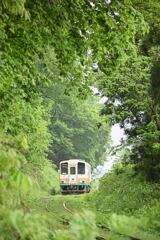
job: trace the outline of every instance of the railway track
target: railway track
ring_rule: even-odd
[[[66,201],[64,201],[63,204],[63,208],[67,211],[73,215],[74,214],[73,211],[70,210],[66,205]]]
[[[97,224],[97,228],[101,230],[101,231],[105,231],[105,233],[110,232],[112,232],[110,228],[109,227],[105,225]],[[125,234],[115,233],[122,237],[126,238],[127,236],[127,239],[130,238],[130,240],[141,240],[141,238],[137,238],[132,236],[124,235]],[[63,207],[65,210],[66,211],[73,215],[75,212],[67,207],[66,202],[66,200],[64,200],[63,203]],[[96,240],[106,240],[106,238],[102,236],[98,235],[97,237],[96,235]],[[68,223],[69,225],[69,222]]]
[[[64,199],[63,204],[63,208],[68,212],[73,215],[75,213],[73,211],[66,206],[66,202]],[[101,236],[97,236],[96,239],[99,240],[105,240],[107,239]],[[101,227],[97,225],[98,229],[99,228]]]
[[[107,231],[109,233],[113,233],[110,228],[108,226],[100,224],[97,223],[97,227],[99,230],[99,232],[102,232],[102,235],[104,234],[107,235]],[[63,209],[67,212],[72,215],[76,212],[74,211],[67,206],[67,202],[65,198],[63,201],[62,199],[61,207],[63,207]],[[54,218],[55,216],[59,222],[60,221],[62,224],[67,225],[69,226],[70,222],[69,219],[63,218],[60,216],[56,215],[56,217],[54,214]],[[54,199],[54,197],[50,198],[49,199],[48,197],[39,199],[41,202],[45,202],[46,204],[46,210],[49,212],[52,210],[48,208],[48,204],[47,203]],[[136,238],[132,236],[125,235],[125,234],[118,233],[114,233],[112,234],[120,235],[118,236],[124,237],[125,240],[126,238],[132,240],[143,240],[140,238]],[[99,234],[96,238],[96,240],[106,240],[107,238],[105,237],[100,235]]]

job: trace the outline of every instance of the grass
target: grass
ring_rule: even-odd
[[[95,221],[95,231],[97,235],[106,240],[128,240],[132,239],[147,240],[160,240],[160,218],[159,214],[160,210],[160,184],[150,183],[146,182],[138,176],[135,176],[132,167],[129,166],[124,169],[122,169],[118,172],[114,171],[108,175],[101,179],[99,189],[88,194],[70,195],[58,195],[41,197],[33,200],[34,199],[26,201],[27,209],[33,213],[38,214],[44,218],[48,229],[55,234],[55,240],[62,240],[83,239],[89,240],[91,239],[85,238],[83,234],[89,234],[92,230]],[[63,208],[63,202],[66,201],[66,206],[74,213],[73,215]],[[90,237],[94,239],[94,235]],[[87,221],[91,223],[88,225]]]

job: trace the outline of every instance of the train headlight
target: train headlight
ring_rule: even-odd
[[[60,183],[66,183],[66,180],[60,180]]]

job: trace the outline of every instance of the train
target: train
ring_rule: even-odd
[[[59,172],[60,176],[59,175],[60,186],[60,190],[62,194],[69,193],[86,193],[90,192],[91,186],[91,165],[84,160],[78,159],[71,159],[69,160],[61,161],[60,164],[59,168]]]

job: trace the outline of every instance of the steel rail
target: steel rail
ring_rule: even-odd
[[[63,208],[67,211],[73,215],[74,214],[73,211],[70,210],[66,205],[66,201],[63,201]]]

